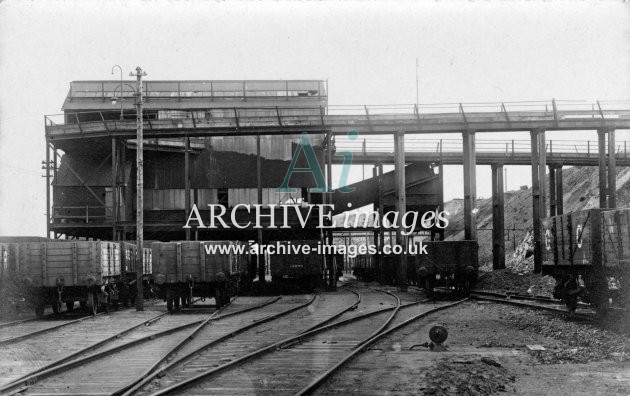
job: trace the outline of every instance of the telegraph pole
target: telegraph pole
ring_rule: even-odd
[[[136,158],[137,172],[136,195],[137,199],[136,228],[137,237],[136,280],[137,291],[136,302],[136,311],[143,311],[144,308],[143,303],[143,247],[143,94],[142,77],[147,74],[138,65],[135,75],[137,79],[136,86],[136,121],[137,135],[136,140],[137,154]],[[134,76],[133,71],[129,76]]]

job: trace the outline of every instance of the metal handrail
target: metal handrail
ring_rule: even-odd
[[[442,139],[420,138],[410,135],[405,141],[405,152],[435,152],[436,145],[443,153],[462,152],[463,146],[461,139]],[[393,137],[370,136],[364,141],[353,141],[341,139],[336,140],[336,151],[350,151],[355,153],[372,152],[394,152]],[[582,154],[588,157],[597,155],[598,140],[577,141],[573,140],[547,140],[547,153],[551,156],[561,156],[569,154]],[[508,155],[531,152],[531,142],[527,140],[483,140],[477,139],[475,143],[476,151],[480,153],[504,153]],[[627,157],[627,141],[617,141],[615,151],[617,156]]]
[[[605,119],[607,115],[615,115],[620,112],[630,112],[630,101],[598,102],[575,103],[571,102],[566,103],[559,101],[553,102],[504,102],[488,104],[483,103],[434,104],[408,105],[330,105],[326,106],[326,116],[334,119],[352,116],[361,116],[368,120],[377,119],[381,117],[406,117],[422,119],[426,116],[448,115],[461,114],[463,109],[467,117],[488,113],[517,115],[521,112],[534,113],[560,120],[564,117],[572,118],[577,117],[584,118]],[[238,113],[250,114],[259,110],[262,114],[249,116],[239,114],[240,118],[259,118],[277,119],[278,113],[283,117],[309,117],[315,114],[299,114],[299,111],[312,111],[320,108],[320,106],[301,106],[279,107],[275,106],[237,108]],[[92,115],[102,117],[103,111],[79,111],[60,114],[45,115],[48,125],[64,125],[65,121],[61,123],[53,121],[53,117],[66,117],[70,115]],[[190,118],[201,118],[194,116],[195,112],[207,112],[211,114],[224,111],[226,107],[210,107],[193,112],[179,109],[162,109],[158,111],[185,113],[190,114]],[[612,109],[601,104],[615,103],[616,107]],[[233,119],[234,117],[221,116],[213,115],[213,118]],[[448,110],[439,113],[431,112],[437,109]],[[524,111],[521,106],[528,109]]]

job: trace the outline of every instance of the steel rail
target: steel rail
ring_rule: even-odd
[[[356,309],[361,302],[362,298],[360,293],[350,289],[346,287],[342,287],[345,289],[353,293],[357,296],[357,301],[352,305],[345,308],[341,310],[337,313],[333,315],[326,320],[317,324],[302,332],[305,333],[310,331],[318,327],[320,327],[336,319],[341,316],[348,311]]]
[[[10,327],[13,326],[28,322],[40,320],[45,318],[40,318],[34,317],[36,318],[31,318],[18,320],[10,322],[0,323],[0,328]],[[57,315],[55,314],[50,314],[50,316]]]
[[[222,308],[214,312],[205,320],[200,320],[174,327],[145,336],[137,339],[76,360],[71,360],[76,357],[82,355],[100,347],[121,337],[140,327],[149,325],[167,315],[172,314],[169,312],[165,312],[148,319],[141,323],[132,326],[115,334],[44,366],[37,369],[11,382],[0,387],[0,392],[4,393],[17,387],[21,391],[41,379],[49,377],[55,373],[97,360],[103,357],[157,338],[168,335],[198,324],[207,322],[214,319],[219,319],[214,317],[230,305],[227,305]],[[278,300],[279,297],[274,300],[252,307],[246,308],[223,316],[223,317],[237,314],[269,304]],[[236,299],[234,298],[230,303]]]
[[[567,316],[584,318],[585,319],[592,319],[596,316],[583,313],[570,312],[564,309],[557,308],[546,306],[539,305],[516,301],[509,299],[500,299],[496,298],[484,297],[471,293],[471,298],[482,301],[486,301],[505,304],[527,308],[531,308],[541,310],[562,314]]]
[[[394,310],[394,312],[377,331],[380,331],[389,324],[401,306],[399,297],[390,292],[383,290],[378,291],[389,294],[397,299],[397,306],[376,311],[361,315],[338,322],[322,326],[321,324],[330,320],[328,318],[318,323],[318,327],[308,332],[299,334],[260,348],[246,355],[219,366],[196,375],[186,380],[177,383],[153,393],[151,396],[155,396],[168,394],[174,391],[186,388],[200,381],[234,366],[239,365],[247,361],[269,352],[287,348],[303,340],[312,336],[331,329],[375,315],[380,314],[389,310]],[[419,302],[408,304],[409,305],[418,304]]]
[[[58,325],[43,329],[38,330],[28,333],[0,340],[0,345],[4,345],[23,340],[52,331],[57,330],[64,327],[69,325],[74,324],[106,314],[106,312],[101,312],[94,315],[87,315],[83,317],[63,323]]]
[[[68,361],[77,356],[86,353],[107,343],[119,338],[137,328],[154,322],[171,313],[165,312],[122,331],[114,335],[43,367],[36,370],[10,383],[0,387],[0,392],[6,392],[17,387],[21,387],[20,391],[41,379],[49,377],[58,372],[76,367],[99,359],[154,339],[174,333],[195,325],[199,325],[193,332],[185,337],[175,348],[181,347],[190,339],[204,326],[211,321],[253,310],[273,303],[281,298],[277,297],[254,306],[249,307],[217,317],[229,304],[211,314],[208,318],[177,326],[155,333],[131,341],[99,352],[80,359]],[[230,303],[237,299],[233,298]]]
[[[533,296],[514,293],[503,293],[494,291],[476,290],[472,290],[471,293],[488,296],[495,297],[510,299],[514,299],[536,301],[552,303],[563,304],[565,303],[561,300],[549,297],[541,296]],[[591,305],[581,302],[577,304],[585,307],[589,307]]]
[[[434,308],[430,310],[417,315],[387,330],[380,332],[365,340],[357,346],[344,358],[332,367],[312,381],[311,383],[296,393],[296,396],[308,394],[315,390],[321,383],[333,374],[347,362],[363,351],[367,347],[385,336],[415,321],[432,313],[452,307],[468,300],[468,298],[466,298],[453,303]]]
[[[117,339],[140,327],[149,325],[165,316],[170,314],[170,312],[164,312],[135,325],[129,327],[115,334],[70,354],[63,357],[49,364],[30,372],[23,376],[0,387],[0,391],[3,392],[21,385],[20,382],[24,385],[32,383],[41,377],[44,373],[51,374],[55,372],[54,368],[61,367],[65,363],[70,361],[76,357],[89,352]],[[110,352],[114,351],[112,348],[105,351]],[[85,359],[79,359],[82,361]],[[190,326],[191,324],[185,325]]]
[[[254,321],[247,325],[241,327],[214,340],[202,345],[189,353],[178,358],[172,361],[166,365],[158,369],[154,367],[152,372],[146,372],[140,377],[132,383],[126,385],[113,393],[115,395],[121,395],[126,396],[131,395],[151,380],[175,366],[211,347],[254,327],[281,317],[306,307],[314,302],[317,296],[315,293],[312,298],[308,301],[295,307],[290,308],[279,313],[270,315],[259,320]]]
[[[30,372],[23,376],[11,382],[0,387],[0,392],[6,391],[8,389],[14,387],[13,385],[19,382],[25,382],[30,380],[40,373],[61,365],[71,360],[80,355],[84,354],[102,346],[123,336],[139,327],[149,325],[153,322],[157,321],[168,313],[162,313],[138,324],[127,328],[113,335],[63,357],[47,365]]]
[[[15,393],[22,391],[38,381],[51,376],[61,371],[68,370],[81,365],[97,360],[101,358],[131,347],[180,331],[198,324],[203,321],[197,321],[178,326],[125,343],[96,353],[79,359],[73,360],[60,364],[52,364],[45,367],[36,372],[4,386],[0,388],[0,391],[4,392],[19,387],[19,390],[14,392]]]
[[[89,314],[74,320],[67,322],[54,326],[13,337],[8,338],[0,340],[0,345],[8,344],[14,342],[22,340],[35,336],[67,326],[71,324],[78,323],[84,320],[111,313],[109,312],[100,312],[95,315]],[[19,321],[11,322],[0,325],[0,328],[5,327],[16,325],[23,323],[40,320],[45,318],[32,318]],[[57,314],[50,314],[45,317],[58,317],[69,313],[73,311],[67,311]]]
[[[261,308],[273,304],[282,298],[278,296],[256,305],[215,317],[215,315],[221,312],[226,306],[217,311],[212,315],[201,323],[181,340],[173,347],[158,359],[138,377],[126,385],[116,391],[114,395],[122,394],[123,393],[136,385],[153,372],[158,366],[183,347],[187,343],[194,339],[197,333],[212,321],[220,320],[224,318],[233,316]]]

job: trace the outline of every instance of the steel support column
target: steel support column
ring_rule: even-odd
[[[538,140],[539,148],[538,152],[539,156],[539,164],[538,168],[539,176],[540,202],[540,214],[541,218],[547,218],[546,191],[546,172],[547,168],[546,163],[546,151],[547,153],[546,147],[545,130],[539,130],[538,135]]]
[[[541,208],[541,192],[540,169],[539,171],[541,153],[539,152],[540,148],[540,130],[532,130],[530,133],[531,143],[532,191],[533,213],[533,227],[534,257],[534,273],[540,273],[542,269],[541,230],[541,217],[542,213]],[[544,180],[542,182],[544,185]]]
[[[615,132],[614,128],[613,129],[608,130],[608,208],[616,208],[616,153]]]
[[[504,225],[504,196],[503,173],[503,164],[491,164],[492,176],[492,184],[493,220],[492,238],[493,240],[493,269],[496,270],[505,268],[505,248]]]
[[[51,186],[50,179],[50,141],[47,137],[46,142],[46,161],[44,166],[46,173],[46,228],[47,230],[46,237],[50,239],[51,217],[51,195],[50,190]]]
[[[380,224],[379,220],[379,227],[374,230],[373,238],[373,242],[377,249],[381,251],[382,247],[379,243],[381,231]],[[380,195],[374,204],[374,210],[379,213],[379,219],[382,219],[382,214],[379,209]],[[372,170],[373,178],[374,180],[378,180],[379,175],[378,172],[378,167],[379,166],[375,165]],[[374,260],[377,268],[379,268],[379,256],[374,254]]]
[[[439,192],[438,201],[440,205],[438,209],[438,213],[444,211],[444,193],[443,189],[444,175],[443,162],[441,157],[438,167],[439,177]],[[444,228],[440,228],[438,232],[438,240],[443,241],[445,238],[445,232]],[[440,149],[441,152],[441,146]]]
[[[185,136],[185,143],[184,168],[185,202],[185,219],[187,219],[191,211],[191,200],[190,177],[190,138]],[[186,227],[185,232],[185,239],[190,242],[191,239],[191,229]]]
[[[256,152],[257,180],[257,200],[259,204],[262,204],[263,199],[262,196],[262,173],[261,150],[261,139],[260,134],[256,134]],[[265,258],[263,253],[259,251],[257,256],[258,272],[259,282],[264,284],[265,280]],[[262,229],[257,229],[258,245],[259,247],[263,245],[263,234]]]
[[[381,220],[384,213],[383,190],[383,166],[381,162],[376,165],[378,173],[378,180],[377,178],[378,186],[378,210]],[[379,221],[379,246],[381,250],[385,243],[385,232],[383,226],[382,221]],[[381,256],[376,254],[376,262],[379,266],[381,262]]]
[[[556,167],[552,164],[548,165],[549,179],[549,209],[550,207],[549,217],[557,215],[556,191],[557,190],[556,185],[556,178],[555,173]]]
[[[121,198],[121,220],[124,222],[128,221],[131,217],[132,199],[132,190],[129,184],[129,179],[127,178],[126,167],[127,162],[126,155],[127,149],[126,142],[124,139],[122,142],[120,154],[121,160],[121,185],[122,191]],[[123,225],[122,230],[122,240],[126,240],[127,238],[128,227]]]
[[[408,282],[407,275],[406,251],[407,245],[406,236],[402,234],[402,218],[406,210],[406,191],[405,168],[405,161],[404,132],[398,130],[394,135],[395,176],[395,194],[396,210],[398,213],[398,218],[396,230],[396,243],[403,247],[403,253],[398,256],[398,261],[397,282],[398,286],[401,291],[407,291]]]
[[[112,169],[111,177],[112,175],[112,197],[111,201],[112,205],[111,209],[112,227],[112,241],[118,240],[117,235],[117,184],[118,162],[117,143],[117,139],[113,136],[112,141],[111,165]]]
[[[606,136],[606,129],[600,129],[597,131],[598,135],[598,139],[599,177],[599,208],[608,208],[607,199],[607,183],[606,154],[606,144],[605,140]]]
[[[465,236],[465,240],[477,240],[476,217],[476,160],[475,135],[475,131],[468,131],[463,133],[463,162],[464,184],[464,214]]]
[[[332,163],[333,139],[333,134],[329,130],[327,139],[326,164],[327,186],[331,191],[330,193],[327,193],[328,197],[328,203],[332,203]],[[328,254],[327,258],[329,270],[329,286],[332,290],[336,290],[336,279],[337,281],[336,272],[336,267],[333,254]],[[327,239],[327,243],[332,246],[333,243],[333,234],[332,230],[326,230]]]
[[[555,179],[556,195],[555,193],[556,201],[556,215],[560,215],[563,214],[563,177],[562,164],[558,165],[557,166],[555,174]]]

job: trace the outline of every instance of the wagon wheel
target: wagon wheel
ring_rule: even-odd
[[[61,302],[57,301],[54,301],[52,304],[53,313],[58,314],[60,313],[61,309]]]
[[[434,294],[433,285],[433,279],[429,278],[426,278],[425,281],[425,290],[428,298],[433,298]]]
[[[577,296],[566,296],[565,300],[565,304],[570,312],[575,312],[577,308],[578,303],[578,299]]]
[[[88,294],[88,299],[87,303],[89,310],[89,311],[93,316],[97,314],[98,308],[98,297],[96,293],[92,292]]]
[[[221,293],[221,289],[217,287],[215,290],[215,295],[216,309],[220,309],[222,305]]]
[[[466,297],[470,295],[471,287],[471,283],[470,279],[466,278],[463,282],[462,287],[462,291],[464,295]]]
[[[74,301],[66,301],[66,307],[68,311],[73,311],[74,307]]]
[[[38,303],[35,307],[35,312],[37,317],[43,317],[45,311],[45,307],[44,304],[40,303]]]
[[[602,318],[603,318],[607,315],[609,307],[609,302],[607,301],[600,301],[593,305],[595,305],[595,310],[597,317]]]

